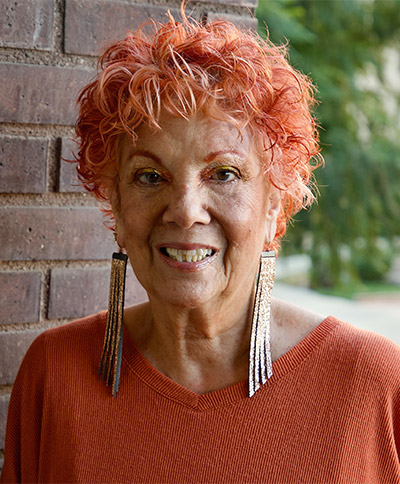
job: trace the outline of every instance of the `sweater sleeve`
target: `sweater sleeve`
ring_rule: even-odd
[[[6,483],[38,482],[39,458],[40,454],[41,426],[43,410],[46,373],[45,356],[45,335],[41,334],[32,344],[24,358],[18,373],[13,389],[9,407],[6,431],[4,465],[0,481]]]

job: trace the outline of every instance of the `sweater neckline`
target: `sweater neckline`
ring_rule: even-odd
[[[131,338],[124,325],[123,346],[123,358],[129,369],[145,384],[161,395],[182,405],[198,411],[208,410],[233,404],[248,397],[248,379],[231,385],[222,389],[203,394],[198,394],[175,382],[155,368],[140,352]],[[327,316],[317,327],[295,346],[273,363],[273,375],[251,399],[257,399],[265,391],[304,361],[326,338],[341,322],[332,316]]]

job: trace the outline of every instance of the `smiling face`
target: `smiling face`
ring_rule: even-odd
[[[138,140],[134,145],[126,137],[121,144],[119,199],[113,206],[120,246],[126,249],[133,268],[139,280],[151,298],[181,307],[196,307],[209,302],[216,304],[221,297],[235,301],[250,297],[259,262],[260,254],[267,239],[274,235],[277,212],[279,208],[279,194],[272,190],[264,174],[254,145],[247,130],[243,130],[243,141],[238,135],[237,129],[228,123],[211,119],[199,114],[188,120],[165,115],[160,120],[161,132],[143,126],[138,132]]]

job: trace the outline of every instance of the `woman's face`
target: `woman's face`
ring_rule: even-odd
[[[138,141],[134,144],[126,137],[121,144],[119,203],[114,204],[119,245],[126,249],[134,271],[151,298],[182,307],[197,307],[208,302],[218,303],[218,298],[239,298],[251,290],[259,262],[259,257],[267,238],[274,236],[279,200],[277,192],[272,190],[264,174],[253,141],[245,129],[241,140],[236,129],[226,122],[214,120],[199,114],[188,120],[164,114],[160,121],[161,131],[155,131],[145,126],[138,130]]]

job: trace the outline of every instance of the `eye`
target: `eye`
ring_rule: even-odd
[[[135,173],[134,180],[134,181],[142,185],[151,185],[155,186],[160,184],[161,182],[165,180],[163,176],[157,170],[150,168],[147,168],[139,170]]]
[[[236,169],[232,167],[220,167],[216,169],[215,169],[211,175],[210,178],[218,182],[231,182],[235,180],[240,178],[240,172]]]

